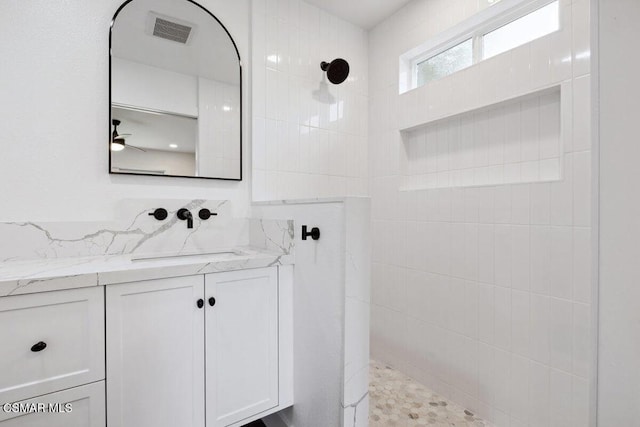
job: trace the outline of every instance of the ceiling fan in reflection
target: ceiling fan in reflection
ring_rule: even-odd
[[[121,120],[113,119],[112,124],[114,127],[112,134],[110,149],[115,152],[124,150],[126,148],[132,148],[143,152],[147,151],[139,147],[128,144],[127,145],[125,141],[127,137],[131,136],[131,134],[119,134],[117,131],[117,127],[121,124]]]

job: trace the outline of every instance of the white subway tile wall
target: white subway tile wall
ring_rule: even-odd
[[[339,196],[356,196],[368,194],[368,54],[368,37],[367,32],[301,0],[253,0],[253,32],[252,36],[253,56],[252,78],[253,84],[253,179],[252,184],[253,201],[266,200]],[[321,61],[330,61],[339,57],[346,59],[351,67],[350,77],[338,87],[329,83],[320,67]]]
[[[240,115],[240,97],[236,86],[207,79],[200,77],[198,83],[199,90],[198,99],[199,104],[198,137],[217,142],[208,150],[200,147],[197,155],[199,176],[210,176],[237,177],[240,154],[236,142],[240,140],[240,128],[237,124],[237,119],[231,119]]]
[[[585,0],[560,0],[561,30],[398,96],[398,59],[401,54],[489,6],[489,1],[463,0],[415,0],[369,32],[369,151],[373,221],[372,356],[395,367],[498,426],[586,426],[589,406],[591,257],[591,179],[589,2]],[[561,97],[498,112],[486,110],[488,106],[560,85]],[[426,125],[415,139],[403,139],[402,131]],[[411,179],[414,186],[423,190],[401,191]],[[451,117],[474,110],[473,117]]]

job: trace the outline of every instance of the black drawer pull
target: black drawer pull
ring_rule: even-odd
[[[44,342],[40,341],[32,346],[31,349],[32,352],[39,352],[43,350],[47,347],[47,344]]]
[[[204,304],[204,300],[202,299],[198,299],[197,302],[197,306],[199,309],[203,308]]]
[[[213,307],[215,305],[216,301],[217,300],[213,297],[210,297],[209,300],[209,305]]]

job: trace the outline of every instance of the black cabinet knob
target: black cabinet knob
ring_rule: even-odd
[[[31,349],[32,352],[39,352],[43,350],[47,347],[47,344],[44,342],[40,341],[32,346]]]
[[[204,300],[202,299],[198,299],[197,303],[197,307],[201,309],[202,307],[203,309],[204,304]]]
[[[214,306],[216,302],[216,299],[214,297],[210,297],[208,301],[210,306]]]
[[[212,216],[217,216],[217,213],[213,213],[208,209],[204,208],[200,210],[198,215],[201,220],[207,220]]]
[[[156,220],[160,221],[164,220],[168,217],[168,213],[166,209],[162,208],[157,208],[159,209],[155,209],[155,211],[151,213],[149,213],[149,216],[154,216]]]

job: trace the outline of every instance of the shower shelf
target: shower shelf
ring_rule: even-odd
[[[423,124],[401,132],[403,142],[400,148],[401,191],[408,191],[441,188],[487,186],[522,183],[558,181],[562,179],[563,165],[562,94],[560,85],[537,92]]]

